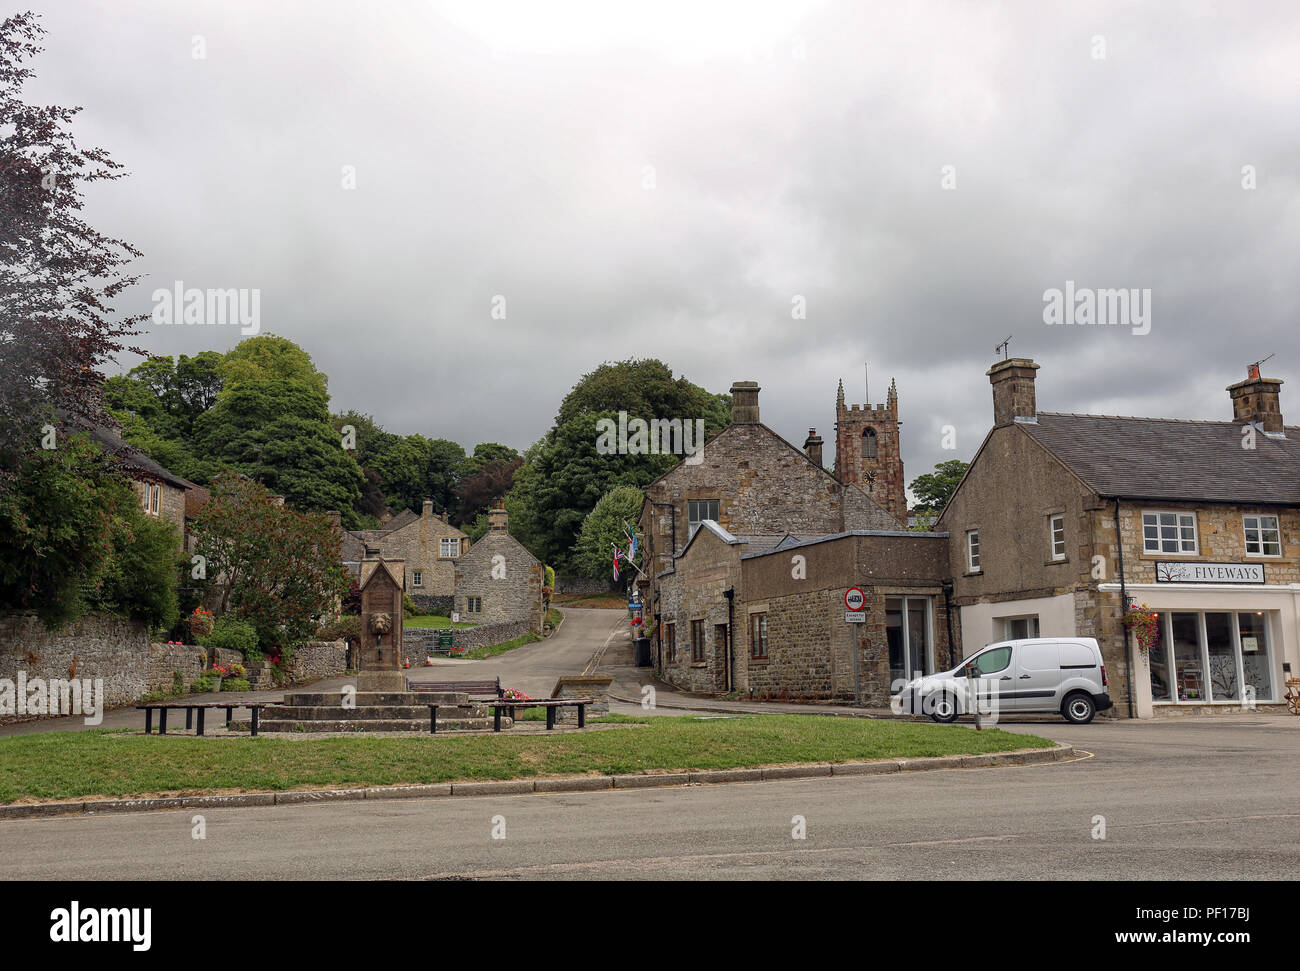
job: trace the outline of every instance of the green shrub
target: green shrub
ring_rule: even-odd
[[[206,675],[202,675],[194,680],[191,684],[190,689],[191,693],[196,694],[211,692],[213,688],[213,683],[211,678]]]
[[[240,678],[229,678],[222,681],[221,691],[247,691],[251,690],[250,681]]]
[[[179,670],[175,670],[173,673],[172,693],[178,695],[184,693],[184,674]]]
[[[262,655],[259,649],[257,632],[253,624],[227,613],[217,620],[211,633],[199,639],[204,647],[211,649],[221,648],[240,651],[248,661],[260,660]]]
[[[546,566],[544,576],[544,586],[554,589],[555,584],[555,572],[552,566]]]
[[[403,610],[404,616],[410,617],[419,614],[420,610],[410,596],[404,593],[403,596]]]

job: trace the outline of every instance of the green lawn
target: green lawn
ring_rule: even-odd
[[[452,626],[449,616],[435,615],[414,615],[403,619],[403,627],[443,629]],[[455,629],[469,628],[477,625],[469,623],[460,622],[454,625]]]
[[[990,729],[979,733],[968,727],[802,715],[762,715],[731,718],[667,717],[630,718],[615,716],[600,721],[631,723],[627,728],[555,735],[523,735],[295,738],[197,738],[190,736],[148,736],[97,731],[28,734],[0,740],[0,804],[26,797],[46,799],[233,790],[283,790],[292,788],[431,783],[464,780],[499,780],[543,775],[632,773],[655,770],[729,768],[809,762],[835,762],[982,753],[1053,746],[1049,740]]]

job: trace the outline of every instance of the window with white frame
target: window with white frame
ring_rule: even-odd
[[[440,558],[454,558],[460,555],[460,542],[458,538],[452,537],[440,538]]]
[[[418,587],[422,587],[422,570],[413,570],[412,581],[413,586]]]
[[[1144,511],[1142,515],[1144,552],[1150,554],[1194,555],[1199,551],[1197,537],[1195,514],[1169,511]]]
[[[1051,547],[1051,559],[1055,561],[1065,560],[1066,556],[1066,545],[1064,523],[1064,516],[1060,514],[1049,516],[1049,531]]]
[[[1277,516],[1269,515],[1247,515],[1243,517],[1246,553],[1250,555],[1267,556],[1281,556],[1279,520]]]
[[[966,533],[967,542],[968,568],[969,572],[980,572],[980,543],[978,530],[971,530]]]

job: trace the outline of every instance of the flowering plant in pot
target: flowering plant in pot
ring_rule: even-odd
[[[1122,620],[1126,628],[1134,634],[1140,648],[1144,651],[1148,651],[1159,641],[1160,635],[1158,614],[1146,604],[1131,606],[1128,612],[1123,615]]]

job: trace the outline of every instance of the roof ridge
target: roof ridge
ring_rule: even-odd
[[[1084,413],[1037,411],[1037,416],[1093,418],[1160,423],[1206,424],[1227,426],[1239,424],[1235,421],[1227,420],[1175,418],[1115,415]],[[1296,425],[1284,426],[1286,428],[1300,428]]]

